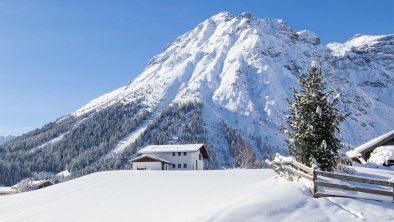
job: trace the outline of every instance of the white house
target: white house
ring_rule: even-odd
[[[209,155],[206,146],[203,144],[186,144],[182,145],[150,145],[145,147],[136,153],[141,155],[131,160],[133,170],[203,170],[204,166],[204,159],[209,159]]]
[[[385,165],[394,165],[394,130],[373,139],[364,144],[361,145],[352,150],[347,152],[346,155],[352,159],[363,164],[367,162],[373,162]]]

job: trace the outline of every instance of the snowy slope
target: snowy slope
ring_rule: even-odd
[[[0,197],[0,217],[2,221],[12,222],[21,221],[47,222],[52,221],[64,222],[73,221],[138,221],[142,222],[161,221],[187,222],[192,221],[228,222],[235,221],[354,221],[362,220],[369,221],[394,221],[394,205],[389,202],[382,202],[337,198],[326,198],[314,199],[306,187],[299,183],[288,183],[277,177],[272,170],[225,170],[223,171],[180,171],[176,172],[142,171],[117,171],[96,173],[74,180],[32,192]]]

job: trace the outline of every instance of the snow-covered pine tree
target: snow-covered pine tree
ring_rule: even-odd
[[[316,66],[312,65],[309,69],[307,73],[300,76],[299,81],[301,88],[300,93],[293,87],[294,99],[294,103],[288,99],[288,105],[292,113],[285,117],[288,126],[284,131],[291,138],[287,141],[289,153],[302,163],[310,166],[315,163],[320,169],[330,171],[334,168],[340,147],[340,142],[336,135],[339,133],[339,124],[344,118],[339,109],[336,107],[339,99],[339,94],[333,98],[330,98],[332,91],[326,92],[322,77],[322,70]]]

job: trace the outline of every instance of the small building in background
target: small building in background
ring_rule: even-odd
[[[8,195],[18,193],[17,189],[13,187],[0,187],[0,196],[4,195]]]
[[[29,184],[31,188],[31,190],[35,190],[47,187],[55,184],[52,181],[48,180],[40,180],[38,181],[31,181],[31,183]]]
[[[394,165],[394,130],[375,138],[368,142],[363,144],[345,154],[353,160],[358,162],[364,164],[368,162],[385,165],[386,166],[390,165]]]
[[[25,192],[39,189],[44,188],[55,184],[52,181],[48,180],[40,180],[36,181],[29,179],[31,178],[27,178],[22,180],[21,181],[12,187],[12,188],[17,190],[19,194],[19,192]]]
[[[2,195],[6,195],[19,193],[24,192],[35,190],[47,187],[55,184],[52,181],[48,180],[43,180],[35,181],[28,179],[24,179],[17,184],[11,187],[0,187],[0,196]]]
[[[208,160],[209,158],[208,150],[204,144],[188,144],[178,145],[175,144],[171,145],[150,145],[145,147],[137,152],[139,156],[131,160],[133,170],[204,170],[204,160]]]

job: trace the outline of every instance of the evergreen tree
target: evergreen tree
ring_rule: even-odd
[[[292,113],[284,118],[287,120],[288,128],[284,130],[291,140],[287,140],[289,153],[302,163],[310,166],[315,163],[321,169],[331,171],[336,164],[336,161],[340,147],[340,142],[336,134],[340,132],[339,127],[340,122],[344,120],[344,116],[340,112],[338,108],[336,107],[339,99],[339,94],[331,99],[332,92],[326,92],[324,84],[322,80],[322,69],[315,66],[311,66],[307,73],[300,76],[299,80],[301,88],[300,92],[293,88],[294,98],[294,104],[288,99],[288,106]]]

